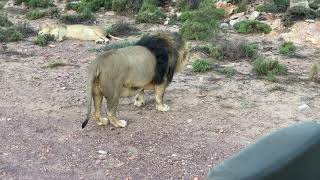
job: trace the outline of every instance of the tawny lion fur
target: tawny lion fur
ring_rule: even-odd
[[[71,25],[51,24],[44,24],[46,25],[42,26],[40,31],[39,32],[40,35],[47,34],[53,35],[55,40],[60,42],[64,40],[65,39],[73,39],[90,41],[94,41],[97,43],[105,43],[109,42],[109,41],[108,37],[113,38],[117,40],[122,40],[109,34],[102,28],[98,26],[91,26],[78,24],[76,25]]]
[[[139,42],[134,45],[116,50],[112,50],[100,55],[89,65],[87,85],[87,114],[85,122],[81,125],[84,129],[91,115],[91,104],[93,98],[95,110],[93,114],[95,120],[98,125],[107,125],[109,122],[116,127],[125,127],[128,123],[123,120],[119,120],[116,113],[120,98],[130,96],[136,95],[134,105],[141,106],[145,104],[144,99],[144,90],[155,90],[156,109],[160,111],[169,111],[169,106],[163,103],[163,98],[166,88],[172,80],[173,73],[179,71],[184,67],[188,60],[190,48],[179,34],[172,34],[160,32],[154,35],[144,36]],[[105,96],[107,103],[107,118],[102,118],[100,114],[102,100]]]

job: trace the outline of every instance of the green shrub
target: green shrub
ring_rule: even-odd
[[[276,75],[285,74],[287,73],[287,66],[283,64],[279,63],[279,62],[280,61],[267,59],[259,58],[254,61],[253,66],[254,71],[260,76],[267,76],[267,79],[270,81],[276,81]]]
[[[58,9],[59,8],[53,7],[49,8],[45,13],[46,13],[46,17],[47,16],[50,18],[59,18],[60,17],[60,13]]]
[[[16,28],[12,26],[10,27],[0,27],[0,42],[11,42],[18,41],[23,39],[23,34],[16,29]]]
[[[182,16],[182,20],[183,22],[181,30],[180,28],[180,33],[181,33],[183,37],[189,40],[207,40],[215,36],[219,30],[219,25],[218,21],[224,14],[224,10],[222,9],[217,9],[212,1],[208,0],[203,0],[200,4],[198,10],[188,11],[184,12]]]
[[[241,53],[242,53],[244,57],[249,58],[253,58],[257,56],[258,54],[258,46],[256,44],[248,43],[243,43],[243,45],[242,43],[240,47]]]
[[[77,7],[78,11],[82,12],[86,9],[87,9],[92,12],[96,12],[97,11],[102,7],[103,7],[108,10],[110,10],[112,6],[112,0],[81,0],[81,1],[78,6],[78,8],[76,4],[73,8]]]
[[[279,52],[284,55],[290,56],[294,55],[297,48],[296,47],[293,43],[294,42],[285,42],[282,44],[281,45],[279,49]]]
[[[237,70],[231,67],[228,67],[220,69],[217,71],[223,74],[228,78],[230,78],[236,75],[237,74]]]
[[[262,32],[267,34],[268,33],[272,30],[270,26],[264,23],[257,20],[244,20],[235,24],[234,27],[237,31],[237,32],[242,33],[248,34],[249,33],[258,33]]]
[[[24,38],[27,37],[33,36],[37,35],[37,31],[35,31],[31,26],[30,28],[30,24],[25,22],[21,22],[17,25],[16,25],[15,29],[20,32],[23,36]]]
[[[48,45],[49,41],[53,41],[54,40],[54,36],[52,35],[44,34],[46,35],[38,35],[36,39],[34,40],[34,44],[41,46],[44,46]]]
[[[34,8],[46,8],[50,6],[53,6],[52,0],[21,0],[26,3],[26,5],[31,7]]]
[[[0,10],[4,8],[5,4],[0,2]]]
[[[288,10],[282,17],[282,21],[284,25],[285,26],[287,27],[292,25],[295,21],[307,19],[313,19],[320,18],[320,14],[317,11],[310,8],[307,8],[298,6],[288,9]]]
[[[156,6],[156,1],[154,0],[144,0],[144,1],[141,8],[140,8],[139,12],[136,17],[136,19],[135,19],[137,23],[162,23],[164,22],[166,18],[166,14],[157,7]]]
[[[112,3],[112,10],[118,14],[123,15],[131,15],[137,13],[141,7],[144,1],[142,0],[113,0]]]
[[[118,21],[106,30],[109,33],[115,36],[126,36],[130,35],[135,34],[138,32],[138,29],[134,27],[130,24],[126,22],[122,21]]]
[[[212,69],[212,64],[207,60],[201,59],[199,59],[197,60],[192,63],[192,67],[194,72],[202,72],[200,73],[206,72]]]
[[[247,0],[242,0],[241,3],[240,3],[235,11],[236,11],[236,13],[246,12],[248,8],[247,4],[248,6],[248,4]]]
[[[313,64],[310,70],[310,72],[309,79],[315,82],[320,82],[320,64]]]
[[[177,0],[175,6],[177,10],[182,11],[193,10],[198,9],[199,5],[201,1],[202,0]]]
[[[38,9],[34,9],[36,10],[33,10],[27,14],[27,18],[31,20],[35,20],[43,17],[47,14],[46,13],[42,11],[39,11]]]
[[[65,7],[67,9],[65,10],[70,10],[79,11],[79,8],[81,4],[78,2],[68,2]]]
[[[0,27],[8,27],[13,25],[13,23],[8,19],[7,15],[1,14],[0,15]]]
[[[63,15],[60,17],[60,21],[67,24],[76,24],[88,22],[91,22],[95,20],[95,17],[91,14],[92,13],[88,11],[85,15],[84,13],[78,14],[67,14]]]
[[[271,12],[276,13],[285,12],[289,6],[289,0],[269,0],[267,1],[263,4],[256,7],[256,10],[262,12]]]

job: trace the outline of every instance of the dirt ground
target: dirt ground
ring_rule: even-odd
[[[146,106],[140,108],[133,106],[133,98],[122,99],[119,106],[119,117],[128,121],[127,128],[100,127],[91,119],[86,129],[80,129],[86,112],[85,103],[85,83],[87,67],[96,54],[89,49],[100,47],[92,42],[83,42],[72,40],[51,43],[52,47],[40,47],[32,44],[33,36],[25,41],[2,44],[9,49],[0,52],[0,179],[146,179],[204,179],[211,168],[268,133],[291,124],[307,121],[318,121],[320,116],[320,101],[319,84],[308,81],[308,73],[312,63],[319,62],[320,51],[310,46],[300,44],[298,51],[299,57],[286,58],[277,52],[279,42],[277,37],[267,37],[262,35],[242,36],[230,33],[227,38],[239,37],[259,43],[265,47],[264,55],[276,58],[288,65],[289,75],[280,78],[277,84],[255,77],[251,71],[252,65],[244,59],[232,62],[224,61],[219,63],[232,66],[240,73],[230,79],[214,71],[203,74],[196,74],[189,68],[174,77],[173,83],[168,88],[165,99],[171,110],[165,113],[156,111],[153,93],[149,91],[146,96]],[[106,14],[98,16],[99,25],[107,25],[119,19],[133,21],[128,18]],[[138,28],[144,32],[165,29],[175,31],[177,27],[169,27],[154,25],[139,25]],[[54,62],[63,62],[70,65],[51,68],[47,67]],[[49,20],[42,19],[30,22],[35,27]],[[13,14],[8,15],[13,21],[24,17]],[[200,55],[193,53],[190,62]],[[277,90],[280,85],[282,90]]]

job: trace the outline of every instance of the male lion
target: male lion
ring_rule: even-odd
[[[190,48],[178,33],[167,33],[161,32],[154,35],[148,35],[141,38],[135,45],[115,50],[108,51],[98,57],[89,65],[87,87],[87,110],[86,119],[81,126],[84,128],[88,122],[91,112],[91,102],[93,98],[95,110],[93,115],[98,125],[107,125],[109,122],[116,127],[124,127],[127,125],[126,121],[118,119],[116,113],[119,102],[119,98],[123,97],[136,95],[134,105],[139,106],[144,105],[144,90],[155,90],[156,108],[160,111],[169,111],[169,106],[163,103],[163,97],[166,88],[172,80],[174,73],[181,70],[184,67],[188,60]],[[102,100],[104,96],[107,101],[107,118],[101,118],[100,113]]]
[[[118,38],[113,36],[109,34],[102,28],[98,26],[90,26],[78,24],[79,25],[67,25],[49,24],[45,24],[41,29],[39,32],[40,35],[47,34],[53,35],[55,40],[59,41],[59,42],[63,40],[64,39],[68,39],[89,40],[95,41],[95,43],[106,43],[110,41],[107,37],[116,39],[117,40],[121,40],[121,38]]]

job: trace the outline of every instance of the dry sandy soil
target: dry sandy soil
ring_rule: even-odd
[[[252,65],[247,60],[224,61],[219,64],[233,65],[240,73],[232,78],[228,78],[214,71],[203,74],[195,74],[188,68],[182,73],[176,75],[165,96],[166,101],[172,109],[165,113],[156,111],[153,93],[147,93],[147,105],[141,108],[135,107],[132,98],[122,99],[119,108],[119,117],[128,121],[128,127],[121,129],[99,126],[91,119],[85,129],[80,128],[86,112],[85,103],[85,82],[88,63],[95,57],[96,53],[88,50],[100,46],[93,43],[69,40],[59,43],[55,42],[51,43],[52,47],[40,47],[32,44],[33,37],[21,42],[2,44],[9,49],[0,52],[0,179],[195,179],[204,179],[211,168],[255,141],[260,137],[280,128],[303,121],[316,121],[320,116],[320,103],[319,84],[308,81],[308,73],[311,65],[319,60],[320,51],[308,45],[300,45],[298,51],[299,57],[287,58],[278,54],[277,49],[279,42],[277,37],[266,37],[261,35],[245,36],[229,33],[228,38],[238,37],[256,42],[265,47],[264,54],[271,57],[277,57],[282,62],[288,65],[289,75],[280,78],[279,83],[273,83],[257,77],[251,72]],[[99,15],[99,25],[109,25],[116,20],[121,19],[132,21],[132,19],[111,15]],[[143,32],[157,30],[157,28],[175,30],[175,28],[155,25],[138,25]],[[64,62],[72,65],[52,68],[47,66],[55,62]],[[35,27],[48,20],[42,19],[30,23]],[[14,21],[25,16],[9,14],[10,18]],[[304,104],[309,106],[299,110],[299,106]],[[200,55],[193,54],[190,62]]]

